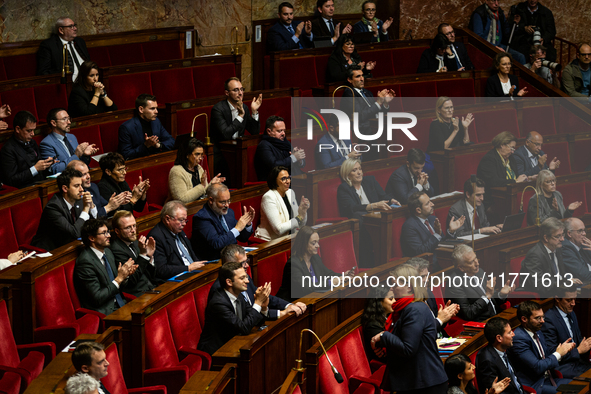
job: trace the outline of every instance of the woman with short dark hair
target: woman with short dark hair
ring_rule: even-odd
[[[510,54],[506,52],[500,52],[495,57],[493,64],[496,72],[488,78],[485,90],[485,97],[506,97],[523,96],[528,93],[526,88],[519,89],[519,80],[515,75],[510,74],[512,62],[512,58]]]
[[[463,354],[457,354],[448,358],[445,362],[444,368],[447,375],[449,388],[448,389],[447,394],[477,394],[478,392],[472,383],[475,376],[475,367],[472,363],[469,357]],[[495,380],[493,383],[491,388],[487,389],[485,394],[498,394],[504,391],[510,384],[510,378],[508,377],[500,381]]]
[[[418,65],[417,73],[445,72],[450,71],[457,71],[457,62],[454,54],[450,47],[451,44],[445,35],[439,33],[432,41],[430,48],[425,50],[422,54]]]
[[[117,195],[121,193],[127,193],[130,197],[129,203],[120,205],[119,210],[142,212],[146,204],[147,192],[150,187],[150,183],[148,179],[144,180],[140,177],[138,183],[131,189],[126,181],[127,168],[125,164],[125,160],[121,154],[115,152],[111,152],[100,158],[99,164],[103,172],[102,177],[98,184],[101,196],[108,201],[113,195]]]
[[[347,79],[347,73],[350,68],[357,65],[361,67],[364,77],[372,77],[371,70],[375,69],[376,61],[371,61],[366,63],[362,61],[360,56],[355,49],[355,44],[350,34],[342,34],[335,44],[335,48],[328,60],[327,65],[325,82],[328,83],[348,80]]]
[[[99,68],[97,64],[91,61],[85,61],[80,66],[79,72],[69,97],[68,102],[68,114],[73,118],[112,111],[116,111],[117,107],[108,96],[103,84],[99,80]]]
[[[371,339],[377,334],[385,330],[387,318],[393,311],[392,305],[396,302],[393,293],[389,287],[383,286],[371,287],[369,297],[366,301],[365,307],[361,319],[361,323],[363,331],[364,347],[368,360],[376,360],[386,363],[385,351],[382,349],[374,350],[371,346]]]

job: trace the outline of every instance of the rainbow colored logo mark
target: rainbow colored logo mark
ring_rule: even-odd
[[[313,120],[314,119],[319,126],[322,132],[323,130],[324,132],[323,124],[325,128],[326,126],[326,130],[328,130],[328,127],[326,122],[322,115],[318,112],[317,111],[307,107],[305,107],[302,109],[311,111],[312,113],[308,112],[304,112],[305,114],[310,116]]]

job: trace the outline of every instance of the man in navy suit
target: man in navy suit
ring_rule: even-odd
[[[255,211],[253,207],[243,207],[243,214],[237,221],[234,212],[230,207],[231,196],[227,186],[221,183],[209,184],[206,193],[207,202],[200,211],[195,214],[193,218],[192,238],[191,243],[194,250],[198,250],[200,257],[206,260],[210,260],[219,259],[221,250],[226,246],[238,243],[236,241],[247,242],[253,232],[253,228],[252,223],[255,215]]]
[[[221,266],[218,277],[220,287],[209,297],[205,313],[205,322],[198,346],[198,350],[213,354],[228,341],[236,335],[248,335],[255,326],[262,324],[268,315],[269,295],[271,291],[270,283],[260,287],[256,290],[252,306],[245,299],[242,293],[248,290],[249,278],[241,263],[231,262]]]
[[[407,203],[409,211],[411,216],[404,223],[401,230],[401,245],[404,257],[413,257],[425,253],[434,253],[440,241],[448,237],[454,238],[456,230],[462,226],[465,219],[463,216],[457,219],[451,219],[448,229],[447,234],[442,234],[441,225],[438,218],[433,215],[434,209],[434,205],[430,200],[429,196],[422,190],[411,195]],[[439,271],[436,261],[436,257],[434,254],[433,259],[433,272]]]
[[[50,110],[47,116],[47,122],[50,127],[51,131],[42,141],[40,145],[40,150],[42,159],[53,158],[56,160],[49,169],[52,174],[56,174],[64,170],[69,162],[73,160],[81,160],[87,164],[90,163],[91,156],[98,151],[95,145],[85,142],[78,144],[77,138],[74,135],[70,134],[71,120],[66,110],[62,108],[55,108]]]
[[[293,20],[294,6],[288,2],[282,2],[278,8],[278,14],[279,20],[267,33],[267,51],[269,52],[309,48],[313,47],[312,43],[313,39],[311,21],[302,22]]]
[[[508,378],[510,379],[509,386],[502,392],[508,394],[525,394],[522,383],[516,373],[517,364],[512,364],[507,355],[507,350],[513,346],[514,333],[511,328],[509,321],[501,317],[492,317],[486,324],[484,328],[484,335],[488,342],[488,346],[480,350],[476,357],[476,375],[478,384],[479,392],[484,393],[491,387],[496,378],[499,381]]]
[[[212,109],[210,122],[211,128],[210,133],[212,141],[214,145],[214,173],[221,173],[225,175],[228,183],[231,185],[230,169],[222,154],[220,145],[221,141],[235,140],[245,135],[245,131],[252,135],[260,134],[259,114],[258,111],[262,103],[262,94],[252,100],[250,107],[250,113],[246,104],[243,103],[244,89],[238,77],[231,77],[225,81],[224,87],[227,98],[215,104]]]
[[[528,133],[528,134],[524,145],[515,150],[513,154],[517,165],[517,176],[524,174],[528,176],[535,176],[543,169],[549,169],[554,172],[555,169],[559,167],[560,162],[555,156],[549,164],[547,162],[547,155],[542,150],[543,138],[539,133],[532,131]]]
[[[348,158],[355,159],[361,159],[361,153],[356,151],[351,143],[351,140],[339,140],[339,127],[338,118],[334,115],[330,114],[326,119],[328,130],[326,134],[319,139],[315,149],[317,169],[324,169],[338,167]]]
[[[316,40],[321,39],[330,40],[333,46],[336,42],[341,34],[351,33],[353,27],[348,23],[345,27],[340,21],[334,20],[333,16],[334,14],[334,4],[333,0],[317,0],[316,6],[318,11],[314,13],[316,17],[312,22],[312,32],[314,35]]]
[[[152,237],[156,243],[156,249],[153,256],[156,270],[156,277],[163,280],[167,280],[185,271],[193,271],[203,267],[206,261],[199,261],[192,247],[190,242],[183,229],[187,222],[187,208],[183,203],[177,200],[172,200],[165,204],[160,214],[161,220],[148,234],[148,238]]]
[[[136,98],[135,105],[135,116],[119,126],[119,140],[118,151],[123,155],[126,160],[142,157],[173,149],[175,142],[174,138],[166,131],[157,117],[158,113],[158,104],[155,96],[147,94],[141,94]]]
[[[419,148],[411,148],[407,155],[407,162],[392,173],[386,186],[386,193],[392,196],[402,204],[406,204],[410,196],[417,192],[424,191],[430,197],[434,196],[434,190],[429,183],[429,177],[427,173],[422,171],[425,165],[426,156]]]
[[[580,219],[572,217],[565,220],[565,238],[562,242],[562,256],[564,265],[566,271],[571,273],[578,278],[584,283],[591,283],[591,241],[587,238],[584,224]]]
[[[83,342],[78,344],[72,355],[72,364],[78,372],[87,374],[99,382],[101,390],[103,394],[109,394],[109,393],[100,380],[108,375],[108,369],[109,363],[106,358],[103,345],[96,342]]]
[[[438,26],[438,33],[445,35],[450,42],[451,49],[454,53],[458,71],[473,70],[474,66],[471,61],[468,54],[467,50],[465,46],[462,42],[456,42],[455,32],[452,26],[446,23],[443,23]]]
[[[108,202],[101,195],[97,184],[91,182],[91,178],[88,167],[85,163],[79,160],[74,160],[68,164],[67,168],[72,168],[78,171],[82,174],[82,185],[85,192],[91,192],[93,202],[97,209],[97,217],[113,216],[108,214],[115,211],[123,204],[127,204],[131,200],[132,192],[123,192],[116,195],[114,192]]]
[[[237,262],[241,264],[244,269],[247,273],[249,282],[247,290],[241,293],[248,304],[253,305],[255,300],[255,296],[257,288],[252,279],[248,274],[248,270],[249,266],[246,252],[242,246],[235,244],[225,246],[221,253],[221,259],[222,265],[233,262]],[[294,312],[298,316],[305,312],[307,305],[301,302],[290,303],[278,297],[269,294],[268,317],[269,320],[275,320],[284,316],[290,312]],[[212,296],[220,287],[219,281],[214,281],[208,295],[208,302]]]
[[[533,301],[524,301],[518,306],[517,317],[521,323],[520,327],[516,328],[513,346],[509,350],[509,357],[513,365],[519,366],[515,373],[522,383],[534,389],[537,393],[546,394],[556,393],[557,386],[570,383],[570,379],[560,379],[553,376],[553,370],[557,368],[561,359],[576,347],[570,338],[556,347],[550,347],[546,342],[544,336],[540,330],[544,323],[544,313],[540,304]]]
[[[569,288],[561,287],[557,289],[557,294],[555,298],[555,306],[547,311],[545,315],[545,323],[541,329],[545,337],[548,348],[555,348],[559,344],[566,341],[571,338],[576,347],[563,357],[557,370],[561,372],[565,378],[573,378],[582,374],[591,368],[589,361],[589,351],[591,348],[591,338],[585,338],[581,333],[576,315],[573,310],[577,296],[577,292],[576,288]]]

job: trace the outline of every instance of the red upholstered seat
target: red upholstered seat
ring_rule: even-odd
[[[542,135],[547,135],[556,134],[554,111],[553,107],[548,105],[549,106],[541,106],[528,108],[524,108],[522,113],[523,121],[523,129],[521,132],[521,137],[526,137],[528,132],[536,131]]]
[[[309,89],[318,86],[318,80],[315,73],[309,72],[315,69],[315,57],[304,57],[302,58],[297,58],[283,59],[279,61],[280,79],[278,87],[282,88],[293,87],[298,87],[301,89]],[[304,70],[308,70],[305,73]]]
[[[437,205],[438,200],[437,199],[433,201],[435,206],[435,209],[433,214],[438,218],[441,224],[442,229],[442,233],[445,234],[447,231],[447,222],[446,224],[447,216],[449,211],[449,207],[446,207],[438,208]]]
[[[587,157],[588,153],[591,152],[591,139],[587,139],[585,140],[578,140],[574,145],[574,158],[580,158]],[[586,167],[590,164],[588,160],[576,160],[572,165],[572,172],[580,172],[584,171]],[[545,151],[545,144],[543,148]]]
[[[14,372],[5,372],[0,381],[0,394],[19,394],[20,391],[21,379],[20,375]]]
[[[199,323],[202,329],[204,327],[205,317],[205,311],[207,304],[207,298],[213,282],[202,286],[198,288],[192,292],[195,299],[195,303],[197,310],[197,314],[199,318]]]
[[[319,372],[319,382],[320,392],[323,394],[349,394],[348,383],[348,379],[344,373],[344,369],[342,365],[337,346],[334,346],[327,351],[328,356],[338,372],[342,375],[344,380],[342,384],[337,384],[331,367],[326,358],[326,355],[322,355],[319,360],[319,364],[318,368]]]
[[[60,266],[37,278],[35,284],[35,306],[37,325],[35,332],[35,341],[55,342],[57,349],[62,349],[76,337],[81,334],[97,334],[99,327],[100,319],[96,314],[88,313],[77,319],[75,308],[73,304],[66,280],[65,266]],[[87,310],[80,310],[81,314]]]
[[[559,113],[556,126],[557,126],[557,133],[576,133],[585,131],[589,131],[591,129],[591,125],[584,121],[582,119],[566,109],[564,106],[559,106]]]
[[[272,284],[272,295],[275,295],[281,286],[284,268],[288,258],[287,257],[286,253],[280,253],[275,255],[270,256],[259,261],[257,267],[257,283],[254,285],[264,285],[264,283],[269,282]]]
[[[1,93],[1,99],[2,103],[10,105],[12,113],[12,115],[4,119],[2,119],[10,125],[8,126],[13,128],[12,121],[16,113],[20,111],[29,111],[38,118],[35,102],[34,92],[33,88],[25,88],[23,89],[18,89],[7,91]]]
[[[16,345],[11,327],[6,305],[4,301],[0,299],[0,338],[3,338],[0,342],[0,372],[13,372],[18,374],[21,379],[21,386],[23,389],[34,379],[39,375],[44,366],[45,357],[48,357],[47,364],[55,357],[55,345],[52,343],[42,343],[26,345]]]
[[[174,163],[166,163],[155,166],[142,169],[143,179],[150,179],[150,189],[147,194],[147,200],[151,211],[161,209],[168,197],[168,176]]]
[[[110,344],[105,350],[106,358],[109,364],[108,372],[107,376],[101,379],[101,381],[107,390],[111,393],[118,393],[123,394],[134,393],[138,393],[166,394],[167,392],[165,386],[157,386],[128,389],[126,385],[122,371],[120,358],[115,344]]]
[[[559,168],[555,170],[555,175],[558,176],[563,175],[567,175],[572,173],[571,169],[571,165],[569,151],[569,146],[567,141],[562,142],[552,143],[543,144],[542,150],[547,154],[548,158],[548,164],[555,156],[560,160],[560,164]]]
[[[394,132],[396,137],[394,142],[401,145],[405,148],[399,152],[389,152],[388,157],[402,156],[406,156],[410,149],[415,148],[421,149],[425,153],[427,149],[429,140],[429,130],[432,119],[428,118],[418,118],[416,126],[409,130],[418,139],[415,141],[410,139],[402,132],[398,130]],[[401,119],[399,123],[408,123],[408,119]]]
[[[562,184],[558,183],[557,190],[560,191],[563,197],[563,201],[566,208],[569,204],[576,201],[581,201],[583,204],[574,212],[573,217],[580,217],[586,212],[588,212],[586,193],[585,189],[585,185],[582,181],[578,183],[568,184]]]
[[[189,134],[192,129],[193,121],[194,117],[202,113],[207,114],[208,122],[211,120],[211,111],[213,106],[208,106],[206,107],[201,107],[177,111],[177,135]],[[195,120],[194,133],[194,137],[204,142],[206,135],[206,118],[203,115]]]
[[[318,205],[318,222],[325,218],[340,218],[340,216],[337,201],[337,189],[341,182],[341,178],[335,178],[331,179],[318,182],[318,194],[319,198]],[[308,224],[312,226],[312,223]]]
[[[137,43],[133,43],[131,44],[114,45],[108,47],[109,55],[111,62],[112,66],[122,65],[138,63],[142,63],[146,61],[143,53],[141,45]],[[120,105],[117,103],[118,107]]]
[[[525,257],[526,256],[520,256],[522,257],[512,258],[510,262],[509,273],[518,274],[520,273],[521,268],[521,264]],[[520,283],[520,278],[521,277],[517,276],[515,282],[516,287],[519,287]],[[511,279],[513,278],[512,276]]]
[[[193,75],[190,69],[186,68],[176,69],[160,71],[155,71],[151,72],[151,81],[153,94],[156,96],[160,106],[164,106],[165,103],[194,99],[196,96],[193,81]]]
[[[89,55],[93,62],[95,62],[98,66],[102,68],[111,66],[111,62],[108,47],[94,47],[88,48]]]
[[[412,111],[426,109],[431,109],[435,107],[435,105],[437,94],[437,90],[436,83],[432,81],[424,81],[426,82],[409,83],[400,85],[400,93],[404,110],[412,112]]]
[[[243,200],[240,205],[243,207],[251,207],[251,206],[255,209],[256,215],[255,213],[255,218],[253,222],[253,227],[255,230],[258,226],[260,222],[260,215],[261,207],[262,195],[257,196],[253,197]]]
[[[478,153],[474,153],[463,155],[457,156],[454,158],[455,172],[455,178],[454,190],[458,191],[462,191],[464,182],[473,174],[476,174],[479,162],[486,153],[487,152],[480,152]]]
[[[515,109],[503,109],[484,112],[481,112],[474,114],[476,125],[475,125],[479,143],[491,142],[496,135],[503,131],[510,131],[515,137],[519,138],[519,130],[517,120],[517,115]]]
[[[52,84],[50,85],[43,85],[34,87],[35,104],[38,116],[38,122],[45,122],[47,115],[51,109],[59,107],[64,108],[68,108],[68,99],[66,85],[62,84]]]
[[[321,55],[315,57],[315,63],[317,79],[319,85],[324,85],[325,83],[326,70],[328,61],[330,55]]]
[[[116,152],[118,148],[118,131],[119,127],[125,120],[110,122],[109,123],[101,124],[99,126],[101,136],[101,140],[103,148],[103,153]]]
[[[363,61],[367,62],[372,61],[376,61],[376,67],[371,72],[374,78],[377,78],[395,75],[394,65],[392,59],[392,51],[388,49],[389,50],[384,50],[364,52],[361,54]]]
[[[400,241],[401,231],[402,226],[407,218],[397,218],[392,221],[392,247],[391,258],[399,258],[403,257]]]
[[[376,170],[365,173],[365,175],[369,175],[374,176],[382,188],[383,189],[385,190],[388,181],[394,169],[390,168],[385,168],[377,170]]]
[[[257,146],[250,146],[248,147],[247,148],[247,181],[250,182],[257,182],[258,180],[255,167],[254,164],[254,157],[256,153]]]
[[[165,41],[153,41],[145,42],[141,44],[144,56],[145,62],[152,62],[165,60],[182,59],[181,48],[179,44],[178,40],[167,40]]]
[[[36,54],[26,54],[24,55],[20,55],[5,57],[3,58],[3,62],[5,73],[6,79],[17,79],[35,76],[36,74]]]
[[[42,212],[41,202],[40,198],[25,201],[10,208],[12,219],[13,228],[19,245],[27,245],[31,243],[33,237],[36,233]],[[10,222],[1,222],[5,224]],[[3,242],[4,244],[4,237],[2,237]]]
[[[385,365],[373,374],[372,373],[370,367],[363,345],[362,333],[362,328],[359,327],[341,339],[336,344],[344,371],[349,381],[349,392],[354,392],[357,388],[360,382],[357,378],[374,382],[379,386],[382,381],[383,375],[385,371]]]
[[[2,239],[2,242],[0,242],[0,258],[6,258],[9,254],[17,251],[19,246],[13,225],[12,215],[9,207],[4,209],[0,210],[0,223],[4,223],[0,228],[0,239]]]
[[[420,58],[422,54],[427,47],[414,47],[412,48],[406,48],[396,49],[392,50],[392,55],[395,73],[397,76],[408,74],[415,74],[418,68]]]
[[[195,86],[196,97],[199,98],[224,95],[224,83],[228,78],[236,76],[235,64],[226,63],[228,64],[219,64],[201,67],[193,67],[192,69]]]
[[[259,111],[260,115],[259,119],[261,124],[261,129],[264,129],[265,127],[264,123],[269,116],[274,115],[280,116],[284,119],[285,125],[288,130],[292,128],[292,113],[294,113],[295,117],[294,119],[297,119],[297,113],[292,110],[291,102],[293,98],[289,97],[270,98],[263,96],[265,105],[261,107]],[[265,130],[260,130],[263,132]]]
[[[474,98],[475,94],[474,87],[474,80],[471,78],[461,78],[463,79],[438,81],[436,83],[438,96],[444,96],[453,97],[454,106],[474,104]]]
[[[342,233],[331,236],[320,238],[320,252],[322,256],[322,260],[325,266],[337,273],[345,272],[354,267],[358,267],[354,248],[352,231]]]
[[[152,89],[149,72],[140,73],[114,76],[109,77],[109,94],[111,98],[116,104],[119,110],[124,109],[130,109],[135,107],[135,99],[142,93],[152,94]]]
[[[6,58],[0,58],[0,81],[4,81],[7,80],[6,71],[4,65],[4,60],[2,60]]]
[[[318,140],[318,136],[314,135],[312,140],[308,140],[307,138],[301,138],[295,139],[291,141],[292,147],[302,149],[306,152],[305,165],[302,169],[305,172],[316,169],[316,156],[313,152],[315,151]]]

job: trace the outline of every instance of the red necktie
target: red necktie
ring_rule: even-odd
[[[428,220],[429,219],[425,220],[425,223],[431,234],[432,235],[434,235],[435,234]]]
[[[536,341],[540,351],[542,359],[545,359],[545,354],[537,333],[534,333],[534,338]],[[551,371],[551,370],[546,371],[548,372],[549,378],[552,385],[552,386],[556,387],[557,385],[552,376]]]
[[[480,223],[478,215],[475,209],[474,214],[474,228],[475,230],[480,228]]]

